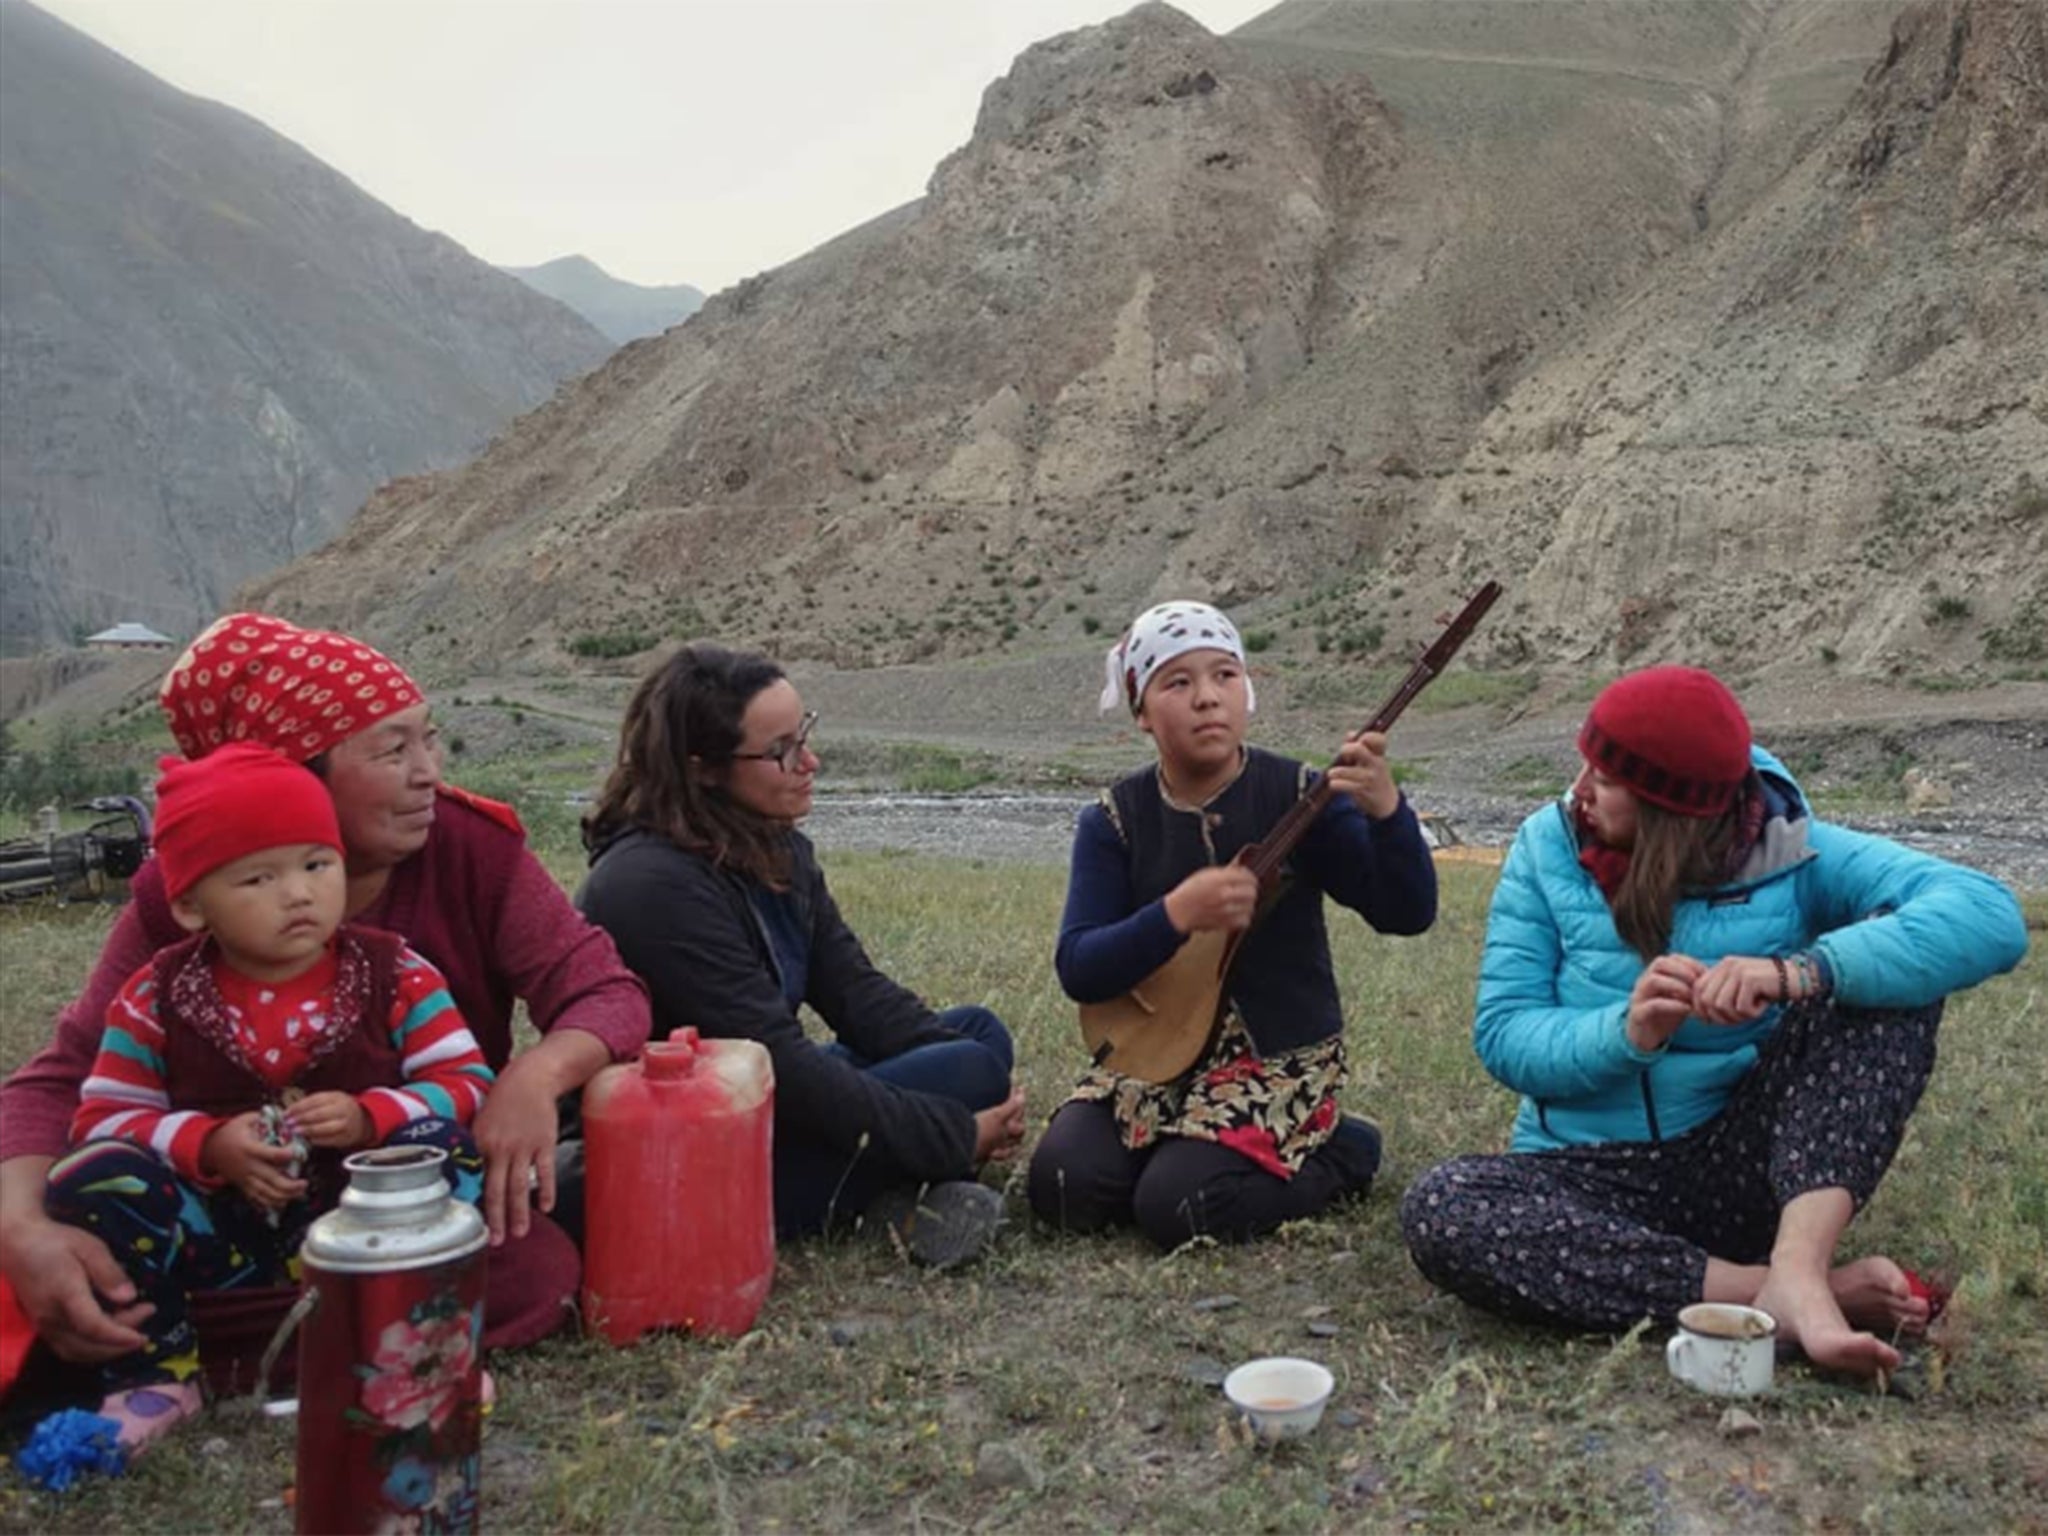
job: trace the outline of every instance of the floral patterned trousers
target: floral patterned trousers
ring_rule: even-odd
[[[101,1239],[135,1284],[139,1300],[154,1304],[155,1312],[138,1327],[148,1340],[143,1348],[100,1368],[105,1391],[194,1378],[199,1370],[198,1342],[186,1305],[190,1293],[292,1283],[298,1279],[297,1253],[312,1220],[332,1205],[340,1189],[322,1190],[281,1210],[275,1224],[236,1188],[203,1189],[184,1180],[152,1152],[127,1142],[95,1141],[73,1151],[51,1169],[46,1205],[51,1218],[85,1229]],[[436,1146],[450,1154],[446,1172],[456,1197],[475,1203],[482,1189],[482,1160],[468,1131],[450,1120],[429,1118],[402,1127],[383,1144]]]
[[[1819,1002],[1792,1006],[1719,1116],[1674,1139],[1456,1158],[1424,1173],[1405,1194],[1400,1215],[1410,1255],[1426,1279],[1472,1304],[1504,1316],[1591,1331],[1621,1332],[1646,1317],[1663,1324],[1702,1295],[1709,1256],[1744,1265],[1767,1260],[1783,1206],[1804,1192],[1841,1187],[1861,1209],[1882,1180],[1933,1069],[1941,1003],[1922,1010],[1860,1010]]]

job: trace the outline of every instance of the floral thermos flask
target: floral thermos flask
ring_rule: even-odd
[[[487,1231],[479,1212],[451,1195],[438,1148],[394,1147],[352,1154],[343,1162],[350,1179],[336,1209],[312,1223],[301,1252],[306,1311],[300,1334],[296,1512],[300,1533],[476,1531],[478,1523],[481,1412],[481,1346]]]

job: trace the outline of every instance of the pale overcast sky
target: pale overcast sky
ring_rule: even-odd
[[[969,137],[981,93],[1029,43],[1128,10],[1122,0],[336,0],[37,0],[38,4],[176,86],[242,109],[299,144],[417,223],[447,233],[484,260],[526,266],[579,251],[618,276],[642,283],[691,282],[709,292],[784,261],[920,193],[935,163]],[[1269,8],[1274,0],[1180,0],[1180,9],[1220,33]]]

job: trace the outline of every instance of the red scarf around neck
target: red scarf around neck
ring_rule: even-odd
[[[1630,868],[1633,850],[1612,848],[1599,842],[1581,806],[1573,805],[1573,821],[1579,845],[1578,862],[1587,870],[1611,905]],[[1722,877],[1731,879],[1743,868],[1762,833],[1768,807],[1758,775],[1752,771],[1738,798],[1738,827]]]
[[[1579,845],[1578,861],[1590,874],[1611,905],[1631,865],[1632,849],[1610,848],[1598,840],[1591,824],[1582,807],[1574,804],[1573,817]]]

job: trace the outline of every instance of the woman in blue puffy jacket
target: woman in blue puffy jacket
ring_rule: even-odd
[[[2027,939],[2013,895],[1989,876],[1813,818],[1787,769],[1753,743],[1737,700],[1709,672],[1665,665],[1622,677],[1596,699],[1578,741],[1586,766],[1561,802],[1531,815],[1517,834],[1494,899],[1481,968],[1475,1042],[1488,1071],[1523,1097],[1508,1154],[1457,1158],[1425,1173],[1405,1195],[1401,1216],[1411,1255],[1430,1281],[1501,1315],[1614,1331],[1706,1299],[1757,1305],[1817,1364],[1865,1376],[1899,1363],[1884,1335],[1918,1332],[1930,1319],[1926,1288],[1887,1257],[1834,1264],[1839,1237],[1882,1178],[1932,1070],[1943,999],[2019,963]]]

